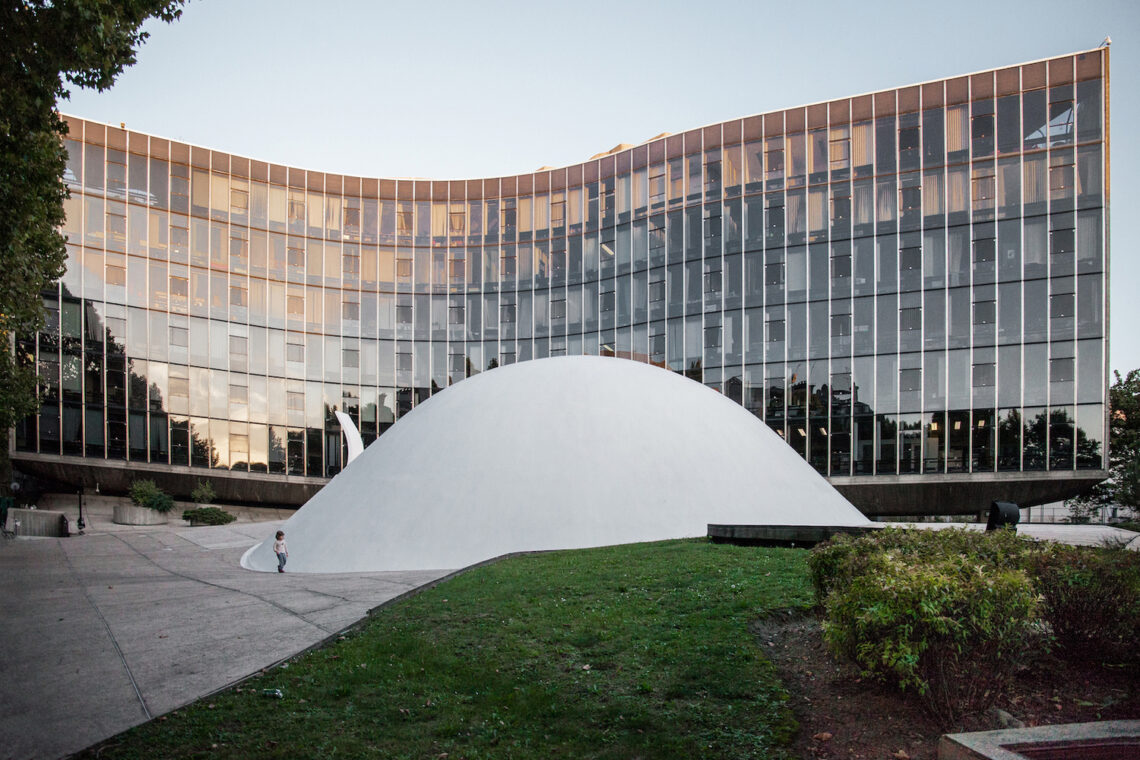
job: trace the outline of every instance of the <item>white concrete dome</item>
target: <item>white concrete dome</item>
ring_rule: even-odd
[[[458,568],[514,551],[576,548],[706,535],[708,524],[865,525],[868,520],[763,423],[739,405],[699,383],[651,365],[613,358],[578,356],[529,361],[492,370],[462,381],[415,408],[369,447],[285,523],[289,572],[338,572]],[[242,557],[244,568],[267,571],[276,569],[271,536]]]

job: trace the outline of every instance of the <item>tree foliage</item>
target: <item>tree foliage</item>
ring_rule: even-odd
[[[1069,500],[1067,504],[1077,517],[1090,516],[1103,507],[1112,505],[1137,510],[1140,506],[1140,369],[1133,369],[1123,378],[1118,371],[1114,371],[1114,382],[1109,391],[1109,478],[1078,497]]]
[[[133,482],[129,489],[129,495],[132,502],[137,506],[149,508],[161,513],[170,512],[174,506],[173,498],[163,490],[151,479],[141,479]]]
[[[0,5],[0,115],[0,336],[5,350],[0,350],[0,429],[6,429],[37,407],[35,370],[24,357],[16,357],[11,349],[14,335],[35,333],[43,324],[42,290],[64,273],[65,240],[58,228],[64,219],[63,204],[68,192],[61,179],[67,158],[61,139],[68,129],[56,110],[57,100],[67,97],[67,84],[104,90],[110,87],[119,73],[135,61],[135,50],[148,36],[140,27],[151,16],[169,22],[180,16],[182,0],[8,0]]]

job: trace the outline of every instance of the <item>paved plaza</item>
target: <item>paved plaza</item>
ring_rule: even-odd
[[[58,758],[174,709],[318,643],[360,620],[374,607],[446,575],[448,570],[345,574],[254,573],[239,568],[241,554],[260,539],[271,538],[283,521],[276,510],[239,510],[241,521],[225,526],[191,528],[173,515],[168,526],[141,528],[113,525],[109,511],[87,515],[88,529],[82,537],[3,540],[0,551],[0,759]]]

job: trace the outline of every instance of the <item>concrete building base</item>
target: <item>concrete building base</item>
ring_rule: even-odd
[[[865,515],[874,516],[963,515],[987,511],[992,501],[1010,501],[1024,508],[1063,500],[1075,496],[1107,478],[1109,472],[1102,470],[1069,471],[958,473],[829,477],[829,482]]]
[[[1065,500],[1082,492],[1109,477],[1105,470],[921,474],[858,476],[833,476],[826,479],[846,498],[867,516],[899,516],[976,514],[987,510],[992,500],[1010,501],[1024,508]],[[134,478],[147,477],[177,498],[186,499],[199,480],[211,482],[221,503],[300,507],[330,481],[322,478],[184,467],[109,460],[96,460],[12,451],[13,467],[44,482],[49,490],[60,491],[82,488],[88,493],[125,494]]]

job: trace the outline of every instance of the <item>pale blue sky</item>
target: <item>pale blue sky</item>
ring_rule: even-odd
[[[150,24],[151,38],[112,90],[104,93],[77,91],[61,110],[165,137],[291,166],[363,176],[449,178],[498,176],[575,163],[616,145],[752,114],[1060,55],[1097,46],[1111,35],[1112,216],[1111,221],[1111,367],[1123,371],[1140,367],[1140,265],[1135,244],[1140,231],[1140,136],[1135,126],[1140,118],[1140,4],[1133,2],[817,2],[808,4],[748,2],[501,2],[378,3],[338,1],[192,0],[174,25]]]

